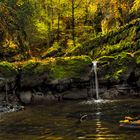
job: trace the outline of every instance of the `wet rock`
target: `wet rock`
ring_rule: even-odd
[[[45,73],[39,76],[40,75],[26,75],[25,73],[21,73],[21,79],[20,84],[22,88],[27,87],[33,87],[38,86],[46,80],[48,75],[49,74]]]
[[[15,82],[16,76],[18,72],[15,65],[11,63],[5,61],[1,61],[3,62],[0,62],[0,90],[4,90],[3,89],[5,86],[7,82],[8,85],[12,85],[12,87],[11,87],[12,89],[14,84],[15,86]],[[10,86],[9,87],[10,89]]]
[[[54,85],[59,84],[59,80],[57,79],[53,79],[55,80],[51,80],[50,83],[50,84]]]
[[[12,112],[16,112],[24,109],[24,106],[17,104],[15,105],[7,103],[2,103],[0,106],[0,115],[6,113]]]
[[[131,89],[130,92],[130,96],[135,98],[136,97],[140,97],[140,91],[139,90]]]
[[[56,101],[60,101],[63,100],[63,94],[62,93],[60,94],[55,94],[54,96]]]
[[[0,102],[2,102],[5,98],[5,94],[6,93],[2,92],[0,94]]]
[[[19,99],[18,98],[15,94],[8,94],[8,100],[11,104],[15,105],[19,103]]]
[[[88,97],[87,90],[88,89],[74,89],[70,91],[63,92],[63,99],[84,99]]]
[[[138,67],[136,67],[134,71],[135,72],[135,76],[138,77],[140,77],[140,68]]]
[[[118,97],[119,93],[117,89],[116,88],[112,88],[110,89],[105,91],[103,95],[102,94],[102,98],[107,99],[113,99],[117,97]]]
[[[32,92],[28,91],[24,91],[26,92],[20,92],[20,99],[23,103],[27,104],[31,103],[32,97]]]
[[[45,96],[45,100],[49,101],[53,101],[57,99],[56,98],[51,92],[47,92],[49,93]]]
[[[92,62],[91,61],[90,57],[86,56],[75,56],[73,57],[67,57],[53,58],[49,58],[45,60],[40,61],[30,60],[24,63],[21,67],[21,77],[20,81],[21,83],[21,87],[34,87],[43,84],[53,84],[66,83],[70,81],[68,80],[74,77],[85,78],[89,72],[91,68],[90,69],[88,65]]]
[[[136,83],[139,88],[140,88],[140,77]]]
[[[118,84],[120,85],[115,85],[107,90],[103,93],[103,98],[111,99],[116,98],[126,97],[126,98],[130,97],[134,97],[139,95],[139,92],[135,86],[133,86],[126,84]]]
[[[132,87],[127,84],[122,84],[120,85],[116,85],[114,86],[119,93],[124,93],[125,94],[129,92]]]
[[[35,92],[32,96],[32,103],[39,103],[43,101],[44,99],[44,94],[41,92]]]
[[[53,92],[49,91],[48,92],[44,94],[45,93],[40,92],[37,92],[33,93],[31,103],[36,104],[49,103],[55,101],[60,101],[62,99],[61,94],[55,94],[55,95],[51,93]]]
[[[59,93],[64,91],[69,90],[70,87],[71,89],[72,79],[68,78],[65,78],[57,81],[59,82],[56,84],[55,85],[56,91]]]

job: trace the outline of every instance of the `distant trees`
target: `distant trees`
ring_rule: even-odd
[[[28,46],[26,42],[27,42],[28,38],[27,37],[26,31],[26,27],[28,24],[30,20],[30,16],[32,15],[32,11],[31,7],[32,7],[28,1],[29,0],[23,0],[25,1],[19,0],[20,1],[12,0],[4,0],[0,2],[0,32],[1,38],[4,40],[1,40],[1,51],[2,54],[6,54],[9,48],[12,47],[10,51],[14,52],[12,50],[17,44],[19,51],[21,51],[23,53],[28,53],[27,51],[29,46]],[[2,50],[6,49],[4,53]],[[26,56],[25,54],[24,56]]]
[[[46,48],[53,46],[53,43],[57,42],[67,47],[67,40],[71,41],[71,47],[75,47],[79,43],[80,43],[90,36],[88,35],[95,36],[100,32],[105,33],[115,28],[119,28],[119,27],[124,25],[132,19],[140,17],[140,11],[139,13],[140,5],[140,0],[0,0],[0,43],[1,53],[2,55],[2,50],[7,49],[12,46],[17,46],[19,52],[23,53],[24,52],[26,56],[30,55],[30,49],[36,51],[42,51]]]
[[[133,5],[130,12],[133,16],[132,18],[137,18],[135,17],[140,18],[140,1],[138,0],[134,0]]]
[[[138,11],[140,8],[140,1],[138,0],[134,0],[133,4],[132,11]]]
[[[104,0],[103,4],[102,5],[102,10],[104,15],[102,21],[102,31],[108,31],[113,28],[120,28],[118,27],[122,26],[127,23],[133,19],[137,17],[134,13],[135,11],[134,9],[135,5],[135,1],[133,0]]]

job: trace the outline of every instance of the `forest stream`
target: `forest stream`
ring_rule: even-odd
[[[130,140],[139,140],[140,136],[139,130],[128,129],[120,128],[119,123],[120,120],[124,119],[124,116],[136,116],[140,114],[140,104],[139,100],[128,100],[105,100],[97,103],[93,100],[86,100],[68,101],[46,104],[48,105],[30,105],[25,107],[25,110],[17,112],[5,114],[1,116],[0,123],[0,140],[74,140],[78,139],[89,140]]]
[[[0,0],[0,140],[93,140],[140,140],[140,129],[124,129],[122,125],[140,128],[140,35],[140,0]]]

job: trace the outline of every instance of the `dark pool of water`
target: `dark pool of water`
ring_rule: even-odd
[[[123,117],[127,115],[131,115],[135,116],[140,114],[140,100],[119,100],[117,101],[109,101],[98,103],[94,103],[94,101],[67,101],[45,105],[28,106],[24,111],[11,113],[1,116],[0,121],[0,140],[75,140],[79,139],[88,140],[140,140],[140,130],[123,129],[119,127],[119,120],[123,119]],[[80,122],[80,117],[82,119]]]

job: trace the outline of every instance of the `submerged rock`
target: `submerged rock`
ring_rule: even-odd
[[[116,88],[112,88],[110,89],[105,91],[103,95],[102,96],[103,99],[113,99],[117,97],[118,97],[119,93],[117,89]]]

